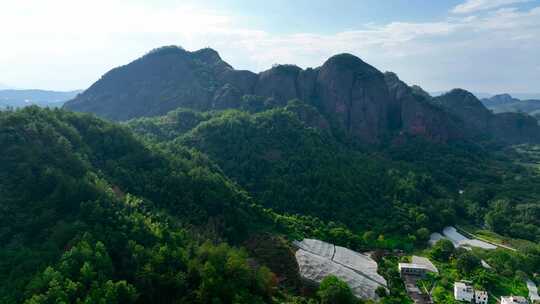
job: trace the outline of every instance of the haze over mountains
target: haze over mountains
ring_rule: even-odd
[[[525,113],[535,117],[540,120],[540,99],[528,99],[522,100],[514,97],[509,94],[500,94],[494,96],[490,98],[486,98],[482,99],[484,105],[495,113],[514,112],[521,113]]]
[[[61,107],[65,101],[72,99],[81,91],[77,90],[77,91],[62,92],[42,90],[26,90],[4,89],[0,89],[0,109],[9,107],[18,108],[32,105],[36,105],[44,107]]]
[[[244,70],[236,70],[221,59],[217,51],[207,48],[192,52],[171,45],[154,50],[131,63],[114,69],[107,73],[87,90],[65,104],[65,108],[76,111],[94,113],[101,117],[117,120],[126,120],[139,117],[162,115],[179,107],[205,111],[244,108],[258,103],[260,107],[272,107],[283,106],[293,99],[299,99],[313,106],[337,128],[342,130],[351,137],[366,143],[377,143],[404,135],[420,136],[435,141],[445,141],[486,136],[510,143],[540,141],[540,128],[532,117],[519,113],[492,114],[472,93],[457,89],[433,98],[419,87],[411,88],[392,73],[383,73],[353,55],[341,54],[330,57],[321,67],[304,69],[291,65],[278,65],[258,74]]]

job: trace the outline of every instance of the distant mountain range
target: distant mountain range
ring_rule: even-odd
[[[534,118],[520,113],[493,114],[471,93],[458,89],[433,98],[418,86],[411,87],[400,80],[396,74],[390,72],[384,73],[351,54],[339,54],[329,58],[321,67],[304,69],[294,65],[277,65],[259,74],[244,70],[236,70],[223,60],[215,50],[208,48],[192,52],[173,46],[158,48],[126,65],[111,70],[88,89],[63,105],[66,109],[83,112],[90,112],[111,120],[127,120],[139,117],[158,116],[178,108],[188,108],[201,111],[231,109],[248,109],[253,110],[285,106],[290,100],[297,99],[314,106],[333,126],[351,138],[364,143],[379,143],[402,136],[419,136],[433,141],[442,142],[478,137],[490,137],[510,143],[540,142],[540,128]]]
[[[535,117],[540,121],[540,99],[531,99],[523,100],[516,98],[509,94],[500,94],[494,96],[490,98],[486,98],[482,99],[482,103],[489,109],[495,113],[502,113],[506,112],[519,113],[525,113]]]
[[[16,90],[11,89],[7,90],[0,90],[0,109],[9,107],[16,108],[24,107],[30,105],[36,105],[44,107],[61,107],[66,101],[71,99],[81,92],[80,90],[74,91],[64,92],[40,90]]]
[[[540,93],[504,93],[509,95],[513,96],[512,97],[524,100],[533,99],[540,99]],[[503,94],[496,94],[484,92],[472,92],[477,98],[482,99],[487,99],[500,95],[505,95]],[[432,91],[429,93],[433,96],[439,96],[444,94],[448,92],[446,91]]]

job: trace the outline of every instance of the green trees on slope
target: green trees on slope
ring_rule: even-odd
[[[321,304],[351,304],[358,303],[357,299],[353,295],[351,290],[347,284],[334,276],[327,276],[321,283],[319,287],[317,294],[321,300]]]
[[[91,117],[58,110],[44,110],[31,107],[17,112],[0,112],[0,241],[0,303],[130,303],[171,303],[176,302],[205,303],[210,296],[226,304],[231,298],[270,301],[272,289],[272,274],[264,267],[247,264],[247,256],[236,249],[218,243],[224,239],[235,242],[271,222],[270,214],[254,206],[246,194],[221,175],[219,171],[200,155],[183,149],[172,155],[160,149],[151,150],[124,128]],[[230,294],[221,294],[204,288],[217,281],[226,282],[232,288]],[[197,266],[216,267],[220,271],[205,273]],[[205,239],[216,243],[203,245]],[[254,221],[258,226],[249,226]]]

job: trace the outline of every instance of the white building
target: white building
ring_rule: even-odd
[[[475,290],[475,303],[478,304],[488,304],[488,295],[487,291],[485,291]]]
[[[401,276],[406,275],[420,276],[424,276],[428,271],[430,271],[425,265],[421,265],[412,263],[399,263],[398,266],[399,271],[401,275]]]
[[[472,302],[475,297],[475,295],[474,288],[465,282],[455,282],[454,285],[454,296],[455,300],[459,301]]]
[[[527,299],[521,296],[508,296],[506,297],[501,297],[501,304],[528,304],[528,303]]]

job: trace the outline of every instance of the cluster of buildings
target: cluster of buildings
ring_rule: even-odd
[[[475,290],[471,284],[471,282],[465,281],[454,282],[454,296],[455,300],[460,301],[471,303],[482,304],[488,304],[488,293],[485,291]],[[501,297],[500,304],[529,304],[528,300],[524,297],[520,296],[507,296],[505,297]]]
[[[475,290],[471,284],[471,282],[464,281],[454,282],[454,296],[455,300],[460,301],[479,304],[488,304],[488,295],[487,291]]]

